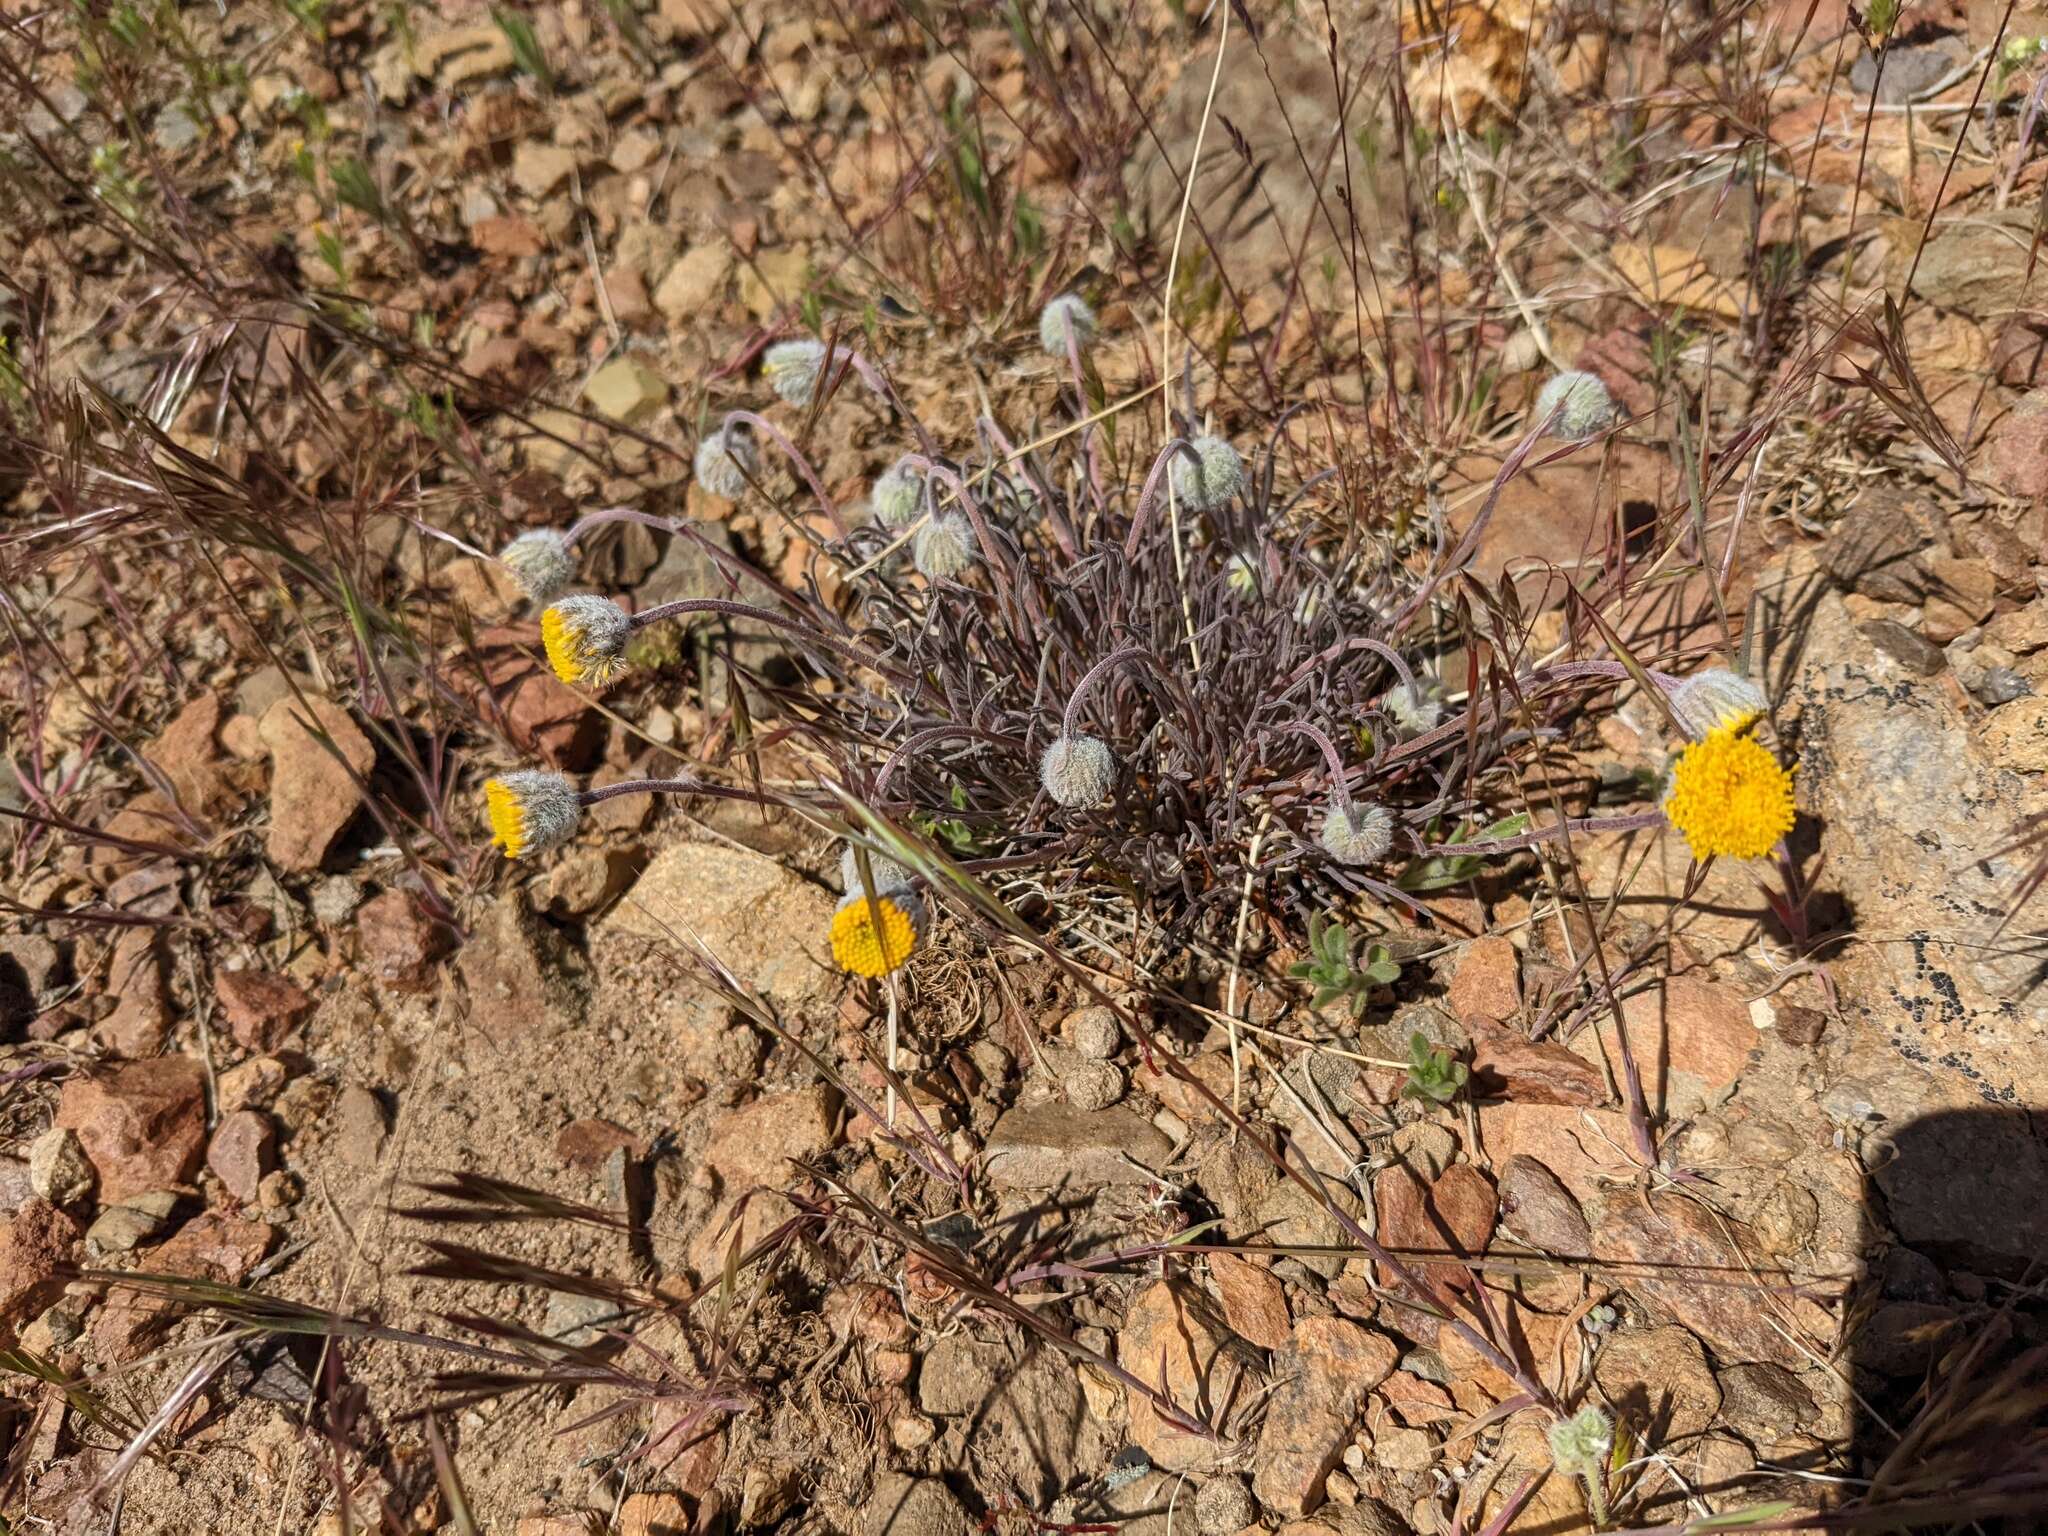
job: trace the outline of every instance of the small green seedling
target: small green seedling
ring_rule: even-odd
[[[1372,987],[1392,983],[1399,977],[1400,967],[1382,944],[1368,945],[1363,967],[1355,966],[1353,943],[1345,925],[1318,914],[1310,917],[1309,945],[1312,958],[1292,965],[1289,975],[1313,983],[1316,989],[1310,1005],[1318,1010],[1347,998],[1354,1019],[1363,1015]]]
[[[1447,1105],[1464,1089],[1469,1077],[1469,1068],[1448,1049],[1433,1046],[1426,1036],[1418,1031],[1411,1034],[1409,1045],[1410,1066],[1400,1097],[1427,1099],[1439,1105]]]

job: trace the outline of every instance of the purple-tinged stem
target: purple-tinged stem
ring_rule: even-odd
[[[777,426],[755,413],[743,410],[728,413],[723,426],[728,428],[735,423],[749,426],[774,443],[789,459],[829,517],[839,538],[845,539],[851,532],[836,504],[825,490],[808,461],[789,438]]]
[[[1066,348],[1074,379],[1077,415],[1083,422],[1081,444],[1088,475],[1090,489],[1099,514],[1103,497],[1102,476],[1093,423],[1086,420],[1090,412],[1078,336],[1071,322],[1066,328]]]
[[[690,778],[679,778],[624,781],[600,787],[578,791],[578,803],[586,807],[628,794],[685,794],[766,803],[765,798],[754,791],[717,785]]]
[[[902,744],[885,763],[875,782],[874,797],[878,802],[884,798],[888,784],[896,768],[916,752],[936,741],[952,738],[966,738],[1007,745],[1012,739],[972,727],[959,725],[944,725],[918,732]]]
[[[1121,662],[1135,658],[1149,658],[1149,653],[1143,646],[1127,646],[1114,651],[1091,667],[1072,691],[1062,717],[1061,735],[1069,738],[1075,734],[1081,708],[1090,692],[1106,673]]]
[[[1327,765],[1332,795],[1347,820],[1352,819],[1353,805],[1346,781],[1346,771],[1340,755],[1330,737],[1319,728],[1309,722],[1291,722],[1282,728],[1282,734],[1292,733],[1306,735],[1320,748]]]
[[[1126,560],[1135,560],[1142,536],[1148,524],[1160,481],[1176,453],[1185,453],[1199,466],[1199,455],[1185,438],[1175,437],[1166,444],[1156,459],[1142,487],[1131,527],[1126,538],[1124,552]]]
[[[677,532],[677,521],[629,507],[615,506],[587,513],[571,526],[564,536],[564,543],[573,548],[581,537],[599,526],[619,522],[633,522],[665,532]]]
[[[629,623],[633,628],[692,613],[704,612],[751,619],[803,636],[810,643],[816,644],[885,675],[901,677],[876,657],[823,634],[811,626],[750,604],[720,599],[694,598],[671,601],[629,616]]]
[[[1660,825],[1666,819],[1660,810],[1602,818],[1578,818],[1552,823],[1535,831],[1507,838],[1491,839],[1461,844],[1432,845],[1425,850],[1432,857],[1451,855],[1488,855],[1514,851],[1549,841],[1566,833],[1600,833],[1643,829]]]
[[[912,413],[884,372],[856,349],[833,345],[830,350],[834,356],[843,356],[847,362],[860,376],[871,392],[896,411],[908,422],[924,453],[930,455],[936,453],[936,447],[920,420]]]
[[[1002,595],[1012,608],[1016,608],[1015,594],[985,518],[963,477],[927,454],[909,454],[901,461],[915,471],[944,482],[953,490],[973,528],[984,560]]]
[[[978,419],[978,425],[1005,461],[1018,463],[1027,482],[1040,498],[1046,519],[1062,551],[1070,562],[1078,560],[1078,551],[1072,531],[1050,486],[1034,474],[1029,464],[1021,460],[1007,437],[993,420],[985,416]]]

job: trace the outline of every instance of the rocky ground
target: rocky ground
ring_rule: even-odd
[[[1833,4],[1676,13],[1458,3],[1426,25],[1373,5],[1268,18],[1221,10],[660,4],[508,10],[287,4],[58,15],[0,2],[0,169],[25,212],[0,233],[0,618],[6,621],[0,965],[0,1528],[61,1531],[895,1532],[1534,1533],[1790,1520],[1944,1524],[2048,1503],[2041,1259],[2048,1253],[2048,1000],[2027,886],[2048,763],[2046,318],[2032,298],[2043,11],[1947,1],[1890,22]],[[601,505],[686,519],[697,540],[625,521],[592,542],[582,580],[641,609],[704,589],[718,552],[800,587],[833,528],[794,477],[732,503],[694,483],[690,451],[728,408],[773,410],[847,507],[903,449],[903,417],[850,382],[811,410],[761,405],[760,347],[781,333],[828,331],[884,360],[911,416],[962,456],[985,415],[1025,442],[1072,420],[1074,383],[1035,341],[1039,302],[1072,286],[1096,302],[1088,401],[1104,409],[1157,383],[1162,292],[1219,428],[1264,443],[1286,492],[1340,463],[1347,491],[1303,500],[1304,539],[1376,541],[1416,568],[1473,531],[1553,366],[1590,368],[1630,415],[1616,435],[1507,478],[1443,611],[1434,674],[1455,707],[1481,655],[1626,655],[1681,674],[1749,650],[1799,793],[1788,864],[1694,863],[1670,830],[1605,831],[1477,862],[1403,909],[1361,898],[1343,915],[1400,962],[1359,1013],[1310,1007],[1300,902],[1262,891],[1234,932],[1188,934],[1105,878],[1015,895],[1061,963],[949,900],[901,979],[902,1099],[880,1071],[888,994],[831,962],[838,850],[813,819],[712,797],[606,801],[559,853],[512,866],[485,845],[483,775],[539,762],[599,785],[686,769],[808,785],[818,765],[733,695],[780,664],[773,638],[741,626],[650,633],[629,683],[600,698],[548,673],[531,610],[488,550]],[[1604,691],[1506,761],[1511,809],[1645,810],[1675,739],[1634,683]],[[1616,1426],[1598,1498],[1554,1456],[1548,1425],[1589,1403]],[[1416,1034],[1470,1067],[1450,1103],[1402,1094]],[[1420,1268],[1430,1309],[1361,1248],[1359,1231]],[[1106,436],[1150,463],[1156,398]],[[1184,170],[1207,134],[1177,261]]]

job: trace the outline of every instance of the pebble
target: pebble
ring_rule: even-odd
[[[197,1167],[205,1137],[203,1070],[196,1060],[183,1056],[166,1056],[124,1064],[100,1076],[72,1078],[64,1087],[55,1123],[75,1132],[98,1175],[101,1201],[118,1202],[129,1196],[185,1182]]]
[[[1094,1060],[1107,1060],[1116,1054],[1121,1043],[1121,1032],[1115,1013],[1107,1006],[1095,1005],[1071,1011],[1062,1022],[1061,1030],[1066,1041],[1079,1055]]]
[[[1105,1061],[1082,1060],[1073,1063],[1063,1075],[1062,1089],[1068,1103],[1078,1109],[1091,1111],[1105,1109],[1114,1104],[1122,1097],[1124,1090],[1124,1074],[1114,1065]]]
[[[271,1171],[277,1131],[268,1116],[254,1109],[240,1109],[224,1117],[215,1131],[208,1150],[207,1164],[231,1196],[244,1205],[259,1201],[261,1181]]]
[[[1212,1478],[1201,1486],[1195,1498],[1195,1521],[1202,1536],[1230,1536],[1254,1524],[1258,1517],[1258,1505],[1240,1477],[1227,1475]]]
[[[165,1230],[179,1198],[175,1191],[157,1190],[137,1194],[102,1211],[85,1234],[88,1251],[99,1254],[128,1252],[154,1239]]]
[[[68,1128],[52,1127],[30,1144],[28,1160],[29,1183],[36,1196],[56,1206],[67,1206],[90,1194],[94,1181],[93,1169],[76,1135]]]

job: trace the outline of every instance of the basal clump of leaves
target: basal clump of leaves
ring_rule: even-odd
[[[1311,1006],[1319,1011],[1338,1002],[1346,1002],[1355,1020],[1365,1013],[1372,988],[1397,981],[1401,968],[1383,944],[1368,944],[1361,960],[1345,925],[1318,912],[1309,919],[1309,946],[1311,958],[1291,965],[1288,975],[1313,985]]]
[[[1250,888],[1263,907],[1306,917],[1361,895],[1413,906],[1401,877],[1447,828],[1492,822],[1472,789],[1503,751],[1499,724],[1475,731],[1423,704],[1446,563],[1405,560],[1370,528],[1332,539],[1327,516],[1299,516],[1308,501],[1342,495],[1338,473],[1293,463],[1280,420],[1258,441],[1179,415],[1170,441],[1140,447],[1147,421],[1085,422],[1023,451],[985,417],[974,441],[948,456],[904,410],[884,372],[855,352],[812,345],[803,362],[818,391],[857,375],[892,413],[910,445],[874,484],[872,516],[861,521],[830,502],[802,451],[777,425],[746,411],[707,426],[699,477],[719,496],[767,496],[777,461],[793,469],[839,533],[820,544],[802,590],[730,563],[726,591],[631,616],[630,627],[704,611],[777,634],[797,675],[744,675],[749,693],[770,702],[776,730],[831,767],[807,803],[837,816],[848,798],[897,828],[921,829],[966,867],[1033,882],[1054,901],[1089,886],[1133,898],[1173,932],[1218,939]],[[616,611],[567,597],[541,617],[551,657],[569,659],[565,678],[584,686],[607,679],[627,628]],[[1071,323],[1060,335],[1070,353],[1092,333]]]

